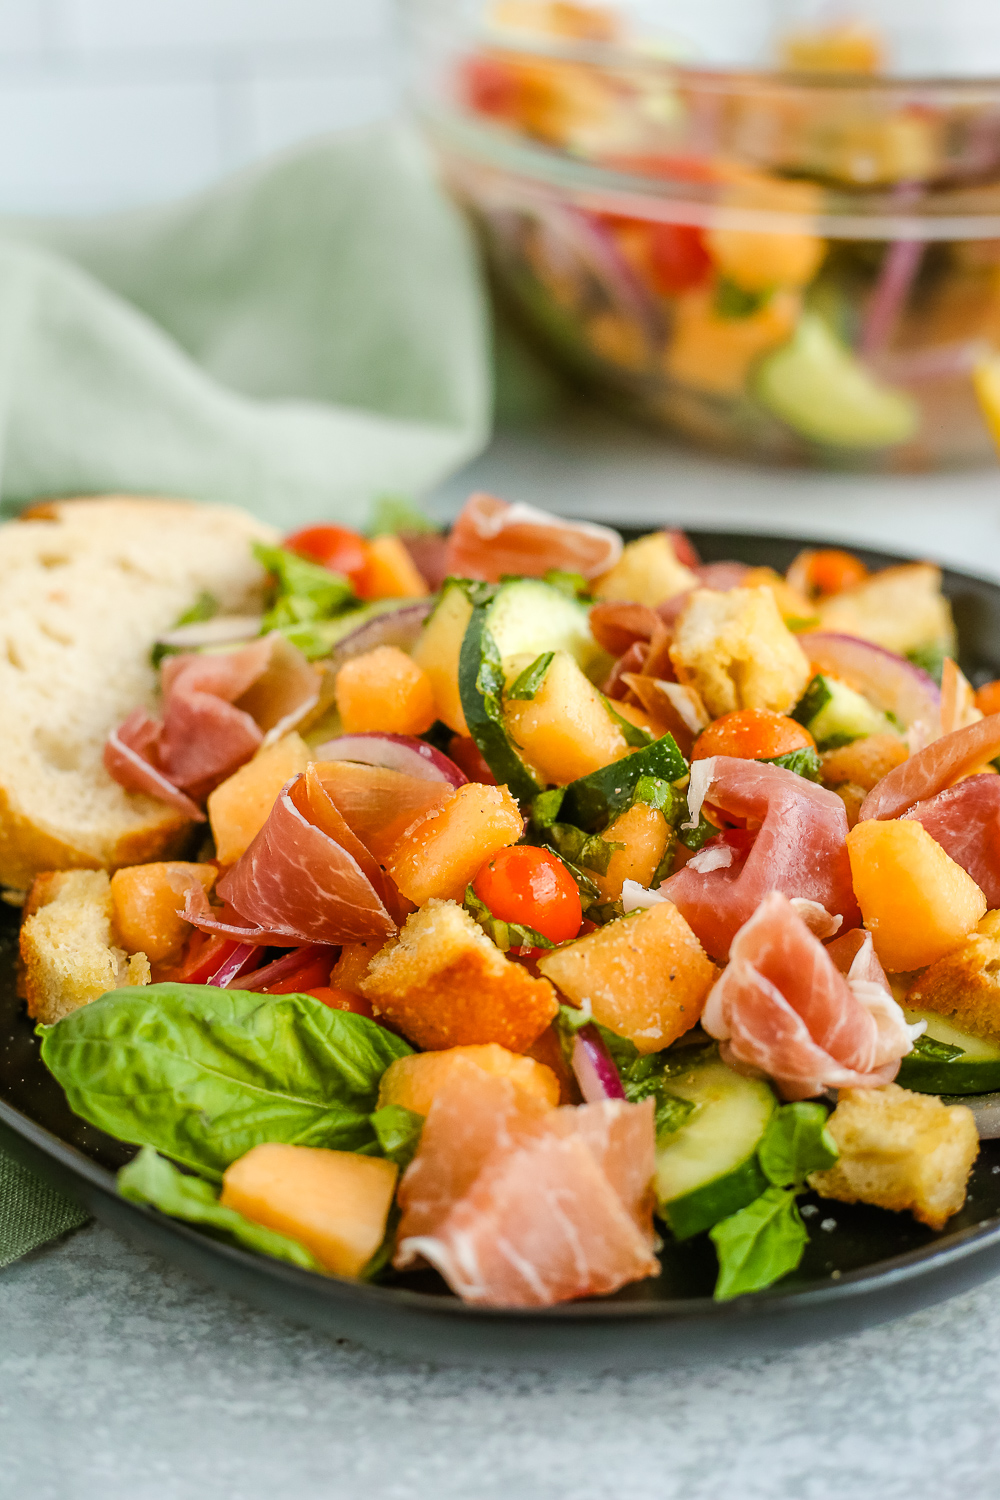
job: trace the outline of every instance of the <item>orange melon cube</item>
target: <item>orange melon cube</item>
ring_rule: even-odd
[[[671,831],[662,813],[646,804],[637,802],[618,817],[601,835],[607,842],[620,843],[625,847],[612,853],[605,875],[592,874],[605,902],[615,902],[621,895],[624,881],[629,878],[648,888],[667,848]]]
[[[376,731],[406,735],[421,735],[429,729],[436,716],[433,687],[427,675],[403,650],[393,646],[380,646],[371,651],[350,659],[338,671],[335,683],[335,695],[344,730],[347,734]]]
[[[524,823],[515,801],[506,787],[471,783],[458,789],[441,807],[432,810],[399,841],[385,865],[403,896],[420,906],[431,897],[463,899],[466,887],[484,864],[501,849],[520,840]]]
[[[364,597],[370,599],[424,597],[430,592],[426,582],[418,570],[405,546],[397,536],[388,534],[376,538],[368,543],[368,556],[363,586]]]
[[[445,582],[438,603],[428,618],[413,649],[412,658],[427,674],[432,684],[436,707],[436,716],[458,735],[469,736],[462,705],[458,679],[459,660],[464,636],[472,614],[472,605],[460,583]]]
[[[219,864],[231,865],[244,853],[263,826],[282,788],[292,777],[305,770],[310,758],[308,747],[296,732],[292,732],[259,752],[211,793],[206,804]]]
[[[383,1242],[399,1169],[389,1160],[339,1151],[279,1143],[262,1143],[231,1164],[224,1174],[221,1202],[248,1218],[305,1245],[330,1273],[356,1278]]]
[[[346,943],[342,946],[340,955],[330,974],[330,982],[333,987],[355,994],[360,994],[360,982],[366,973],[372,958],[382,945],[377,939],[369,942]]]
[[[538,969],[577,1007],[589,1002],[595,1021],[633,1042],[640,1054],[664,1049],[698,1022],[717,971],[674,904],[667,901],[608,924],[538,959]]]
[[[483,1045],[458,1046],[443,1050],[420,1053],[396,1059],[385,1072],[381,1082],[378,1101],[379,1107],[392,1104],[400,1105],[426,1117],[437,1093],[447,1086],[456,1069],[471,1063],[492,1076],[507,1077],[516,1086],[554,1108],[559,1103],[560,1093],[559,1082],[551,1068],[529,1057],[515,1053],[495,1043]]]
[[[160,963],[177,956],[192,928],[178,913],[184,907],[186,891],[197,884],[207,892],[211,891],[218,873],[214,865],[173,861],[123,867],[113,875],[110,883],[115,934],[120,945],[130,953],[144,952],[151,963]]]
[[[855,893],[880,962],[889,972],[905,972],[928,966],[962,944],[986,913],[986,897],[966,871],[953,861],[920,823],[909,819],[859,822],[849,833],[847,844]]]
[[[557,650],[534,697],[528,701],[507,697],[503,713],[508,731],[527,758],[549,783],[563,784],[588,775],[627,754],[629,748],[620,728],[611,717],[603,699],[569,652]]]

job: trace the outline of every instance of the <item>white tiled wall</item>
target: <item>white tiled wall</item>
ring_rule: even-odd
[[[185,193],[262,153],[323,130],[369,121],[391,111],[398,95],[393,49],[391,0],[0,0],[0,212],[74,212],[122,207]]]

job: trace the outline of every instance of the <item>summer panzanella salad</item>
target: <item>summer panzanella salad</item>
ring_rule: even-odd
[[[616,532],[477,494],[445,538],[397,513],[374,541],[326,524],[255,549],[272,582],[264,616],[229,618],[205,597],[153,645],[162,688],[158,714],[139,707],[107,738],[104,765],[120,787],[166,801],[189,820],[191,858],[38,875],[25,907],[20,949],[29,1012],[41,1021],[42,1054],[78,1115],[141,1151],[119,1174],[121,1193],[246,1247],[324,1273],[364,1278],[428,1264],[467,1302],[516,1308],[605,1294],[658,1273],[657,1235],[700,1242],[721,1299],[765,1288],[796,1269],[808,1240],[800,1193],[906,1212],[936,1230],[961,1208],[979,1143],[972,1111],[939,1098],[1000,1088],[1000,683],[973,690],[955,663],[953,626],[936,567],[919,563],[871,573],[849,552],[804,551],[785,575],[735,562],[702,564],[683,534],[658,530],[624,546]]]

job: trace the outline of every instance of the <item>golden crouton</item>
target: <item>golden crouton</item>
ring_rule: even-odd
[[[866,792],[872,790],[881,779],[908,757],[908,746],[900,736],[893,733],[869,735],[846,745],[824,752],[821,756],[823,784],[834,789],[848,784],[862,788]]]
[[[696,586],[698,577],[678,560],[670,538],[665,531],[652,533],[626,545],[619,560],[612,569],[597,580],[594,589],[595,597],[602,600],[624,600],[642,603],[653,607]]]
[[[433,898],[409,917],[396,942],[387,945],[371,959],[367,975],[359,981],[359,989],[371,1002],[376,1015],[384,1016],[418,1047],[429,1050],[495,1042],[515,1053],[527,1050],[559,1010],[555,992],[547,980],[534,978],[525,967],[505,957],[463,908],[454,902]]]
[[[941,570],[928,562],[888,568],[872,575],[854,587],[818,602],[816,608],[823,631],[855,635],[901,655],[925,646],[938,645],[951,655],[954,648],[955,634],[949,601],[941,594]]]
[[[895,1211],[910,1210],[916,1219],[938,1231],[964,1204],[968,1177],[978,1152],[978,1135],[972,1111],[964,1106],[945,1106],[937,1096],[913,1093],[892,1083],[880,1088],[843,1090],[827,1125],[841,1153],[836,1165],[808,1177],[809,1185],[822,1196],[849,1203],[862,1202]]]
[[[1000,1043],[1000,910],[988,913],[963,945],[949,953],[925,970],[907,994],[905,1003],[909,1008],[934,1012],[952,1019],[959,1028],[979,1037]]]
[[[663,1049],[698,1022],[717,970],[674,904],[664,901],[630,916],[609,923],[537,960],[539,969],[578,1007],[589,1007],[595,1019],[610,1030],[631,1040],[641,1054]]]
[[[724,592],[696,589],[678,621],[670,656],[680,682],[696,688],[713,718],[741,708],[767,709],[785,713],[799,700],[810,678],[810,665],[803,651],[781,618],[773,593],[765,586],[750,589],[739,588]]]
[[[44,872],[34,880],[20,934],[23,990],[31,1016],[49,1025],[114,988],[150,983],[150,965],[144,952],[129,956],[111,943],[113,906],[109,878],[105,871]]]

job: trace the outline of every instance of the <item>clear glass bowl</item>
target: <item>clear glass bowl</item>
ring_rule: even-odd
[[[412,93],[449,185],[478,228],[498,290],[556,361],[621,408],[718,452],[829,466],[909,471],[993,462],[994,448],[976,401],[972,372],[1000,343],[1000,79],[905,77],[835,68],[878,68],[877,43],[851,27],[785,42],[789,68],[762,71],[679,64],[647,35],[624,42],[601,12],[531,0],[502,0],[499,10],[457,0],[410,0]],[[531,31],[541,10],[588,35]]]

